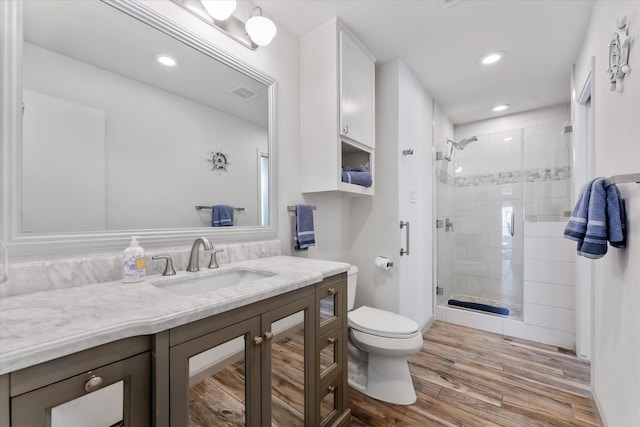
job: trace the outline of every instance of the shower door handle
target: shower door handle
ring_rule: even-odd
[[[402,248],[400,250],[400,256],[406,255],[410,255],[410,225],[408,221],[407,222],[401,221],[400,224],[400,229],[404,228],[406,225],[406,250]]]
[[[509,232],[512,237],[514,236],[514,225],[515,215],[512,211],[511,216],[511,222],[509,222],[507,223]]]

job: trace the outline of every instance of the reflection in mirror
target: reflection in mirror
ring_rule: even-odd
[[[100,1],[24,1],[23,100],[24,104],[21,185],[21,232],[34,234],[146,229],[171,229],[213,226],[213,205],[231,205],[234,226],[269,226],[269,87],[174,38]],[[215,153],[223,153],[227,159],[226,168],[218,168],[212,160]],[[157,54],[165,54],[176,60],[175,66],[161,65]],[[209,208],[196,210],[198,204]]]
[[[237,426],[246,425],[246,407],[245,348],[244,336],[240,336],[194,356],[189,359],[189,426]]]
[[[92,420],[95,425],[113,426],[120,425],[124,425],[124,381],[120,381],[72,400],[51,408],[51,416],[50,427],[65,427],[86,425],[87,420]]]
[[[271,351],[271,364],[272,368],[271,379],[271,405],[272,425],[281,426],[303,426],[305,421],[305,365],[304,360],[305,354],[304,311],[300,311],[272,323],[271,330],[274,336]]]

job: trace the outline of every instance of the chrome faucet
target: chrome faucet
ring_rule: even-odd
[[[204,237],[198,237],[193,243],[188,264],[187,271],[192,272],[196,272],[200,270],[199,265],[199,249],[201,243],[205,250],[209,251],[213,249],[213,247],[208,239]]]

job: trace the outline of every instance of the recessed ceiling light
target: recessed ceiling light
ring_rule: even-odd
[[[178,60],[175,58],[171,56],[166,54],[159,53],[154,55],[154,61],[164,66],[169,67],[176,67],[178,64]]]
[[[500,112],[508,109],[511,106],[508,104],[500,104],[502,105],[497,105],[492,108],[492,111],[496,112]]]
[[[479,63],[483,65],[488,65],[493,64],[499,61],[504,58],[506,54],[503,52],[493,52],[486,55],[485,55],[479,59]]]
[[[513,139],[512,137],[508,137],[504,139],[505,142],[513,140]]]

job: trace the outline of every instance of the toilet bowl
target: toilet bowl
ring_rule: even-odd
[[[352,267],[348,274],[348,300],[349,348],[349,385],[367,395],[382,401],[396,404],[409,405],[417,400],[407,361],[408,357],[419,352],[423,344],[422,334],[417,323],[412,320],[398,314],[366,306],[353,310],[358,268]]]

